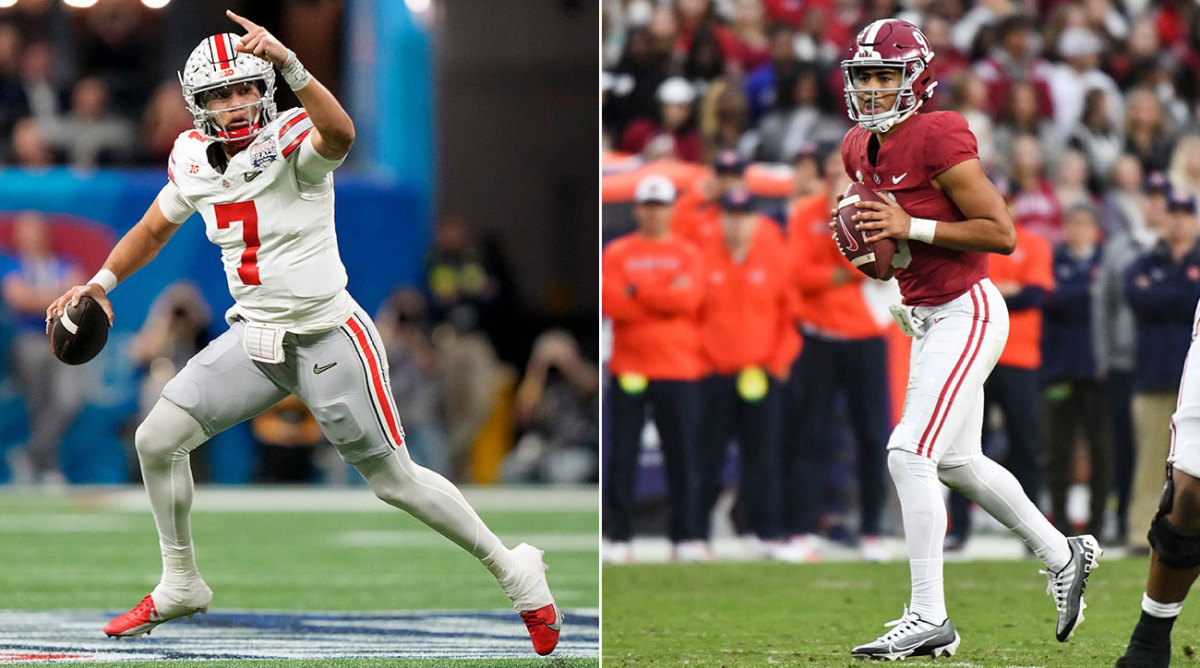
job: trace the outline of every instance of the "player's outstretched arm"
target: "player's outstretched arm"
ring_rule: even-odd
[[[247,31],[240,44],[235,47],[237,51],[250,54],[268,61],[280,69],[284,78],[296,94],[313,124],[313,131],[310,136],[314,148],[321,156],[330,160],[340,160],[347,155],[355,139],[355,130],[352,120],[333,94],[303,68],[296,59],[295,54],[262,27],[228,10],[227,16]]]
[[[953,166],[934,177],[934,184],[946,193],[967,219],[952,224],[922,219],[915,220],[894,201],[880,202],[862,201],[855,205],[860,211],[855,216],[859,229],[876,232],[866,236],[865,241],[872,242],[880,238],[916,239],[954,250],[1009,254],[1015,249],[1016,241],[1015,227],[1002,197],[983,171],[978,159],[970,159]]]
[[[156,199],[142,218],[115,246],[104,263],[101,273],[111,272],[113,285],[126,278],[151,261],[180,226],[165,217]],[[103,283],[94,280],[86,284],[74,286],[49,305],[46,312],[48,318],[63,312],[68,304],[75,305],[84,296],[91,296],[101,305],[108,317],[110,326],[113,324],[114,314]]]

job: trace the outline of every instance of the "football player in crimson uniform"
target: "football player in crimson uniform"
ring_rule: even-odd
[[[227,16],[247,31],[243,37],[228,32],[204,39],[191,54],[180,76],[185,99],[197,127],[178,136],[167,168],[169,180],[141,220],[116,245],[101,270],[88,284],[73,287],[47,308],[48,317],[87,295],[96,299],[113,320],[107,293],[155,256],[181,224],[198,211],[209,239],[219,246],[234,306],[225,314],[231,328],[200,352],[164,389],[161,398],[137,430],[136,447],[159,534],[163,565],[161,582],[139,604],[104,627],[109,636],[139,636],[165,621],[207,610],[213,595],[196,567],[189,518],[193,489],[188,453],[222,430],[262,413],[291,393],[305,401],[343,458],[358,469],[380,499],[417,517],[478,558],[492,572],[526,623],[537,653],[548,654],[557,644],[562,618],[547,586],[541,552],[525,543],[510,550],[486,527],[453,484],[410,460],[390,390],[386,357],[371,319],[346,291],[347,277],[338,253],[334,225],[332,171],[342,163],[354,140],[354,124],[335,97],[303,68],[294,54],[266,30],[229,11]],[[304,107],[276,113],[274,67],[278,67]]]
[[[912,24],[892,18],[869,23],[858,35],[850,58],[842,62],[846,100],[851,120],[858,124],[846,134],[842,159],[849,177],[890,196],[886,202],[860,202],[855,217],[868,242],[890,237],[900,244],[894,264],[904,303],[892,308],[902,327],[914,335],[907,394],[902,418],[889,439],[888,466],[900,499],[912,579],[911,604],[885,635],[851,650],[854,657],[878,659],[952,655],[961,641],[946,613],[943,590],[942,544],[947,525],[941,483],[963,492],[1018,535],[1044,563],[1058,612],[1056,637],[1065,642],[1082,616],[1084,585],[1101,549],[1091,535],[1068,539],[1051,525],[1009,472],[982,454],[983,384],[1005,345],[1009,321],[1003,298],[988,278],[987,252],[1012,253],[1016,236],[1002,197],[981,169],[974,137],[962,116],[952,112],[917,113],[935,87],[931,66],[934,55],[922,33]]]

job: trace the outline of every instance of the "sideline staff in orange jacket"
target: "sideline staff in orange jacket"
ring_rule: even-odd
[[[604,555],[609,561],[626,562],[633,558],[629,544],[639,451],[648,402],[652,407],[667,470],[671,508],[670,535],[677,561],[704,561],[709,555],[703,536],[706,520],[700,497],[696,443],[701,408],[698,380],[703,373],[697,315],[703,292],[703,272],[700,252],[692,245],[672,235],[669,227],[676,190],[668,178],[653,174],[640,181],[635,193],[634,213],[639,229],[612,241],[602,254],[602,311],[612,322],[613,350],[609,366],[612,377],[604,408],[612,413],[604,496],[611,544]]]
[[[780,439],[782,382],[801,344],[794,326],[795,298],[790,285],[790,265],[778,225],[755,211],[753,197],[745,188],[734,188],[720,198],[722,235],[702,248],[707,276],[705,293],[699,313],[702,355],[710,371],[701,383],[704,409],[700,432],[700,454],[705,507],[711,511],[720,491],[720,476],[731,435],[736,437],[741,457],[739,495],[744,527],[756,540],[757,547],[782,538],[782,504],[783,484]]]

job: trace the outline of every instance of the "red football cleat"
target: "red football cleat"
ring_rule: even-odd
[[[564,617],[560,610],[552,603],[536,610],[519,613],[529,632],[535,651],[540,655],[549,655],[557,645]]]
[[[151,595],[146,595],[139,604],[129,611],[113,619],[105,626],[104,631],[109,637],[137,637],[144,634],[149,635],[154,628],[163,623],[184,616],[193,616],[197,613],[207,613],[207,603],[200,607],[173,606],[167,615],[160,614]],[[211,592],[208,599],[211,600]]]

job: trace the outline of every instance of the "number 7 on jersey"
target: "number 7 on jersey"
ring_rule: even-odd
[[[233,223],[241,222],[243,240],[246,246],[241,255],[241,261],[238,267],[238,275],[244,285],[261,285],[257,260],[257,254],[260,247],[258,232],[258,219],[255,204],[251,201],[215,204],[214,208],[218,229],[229,229]]]

